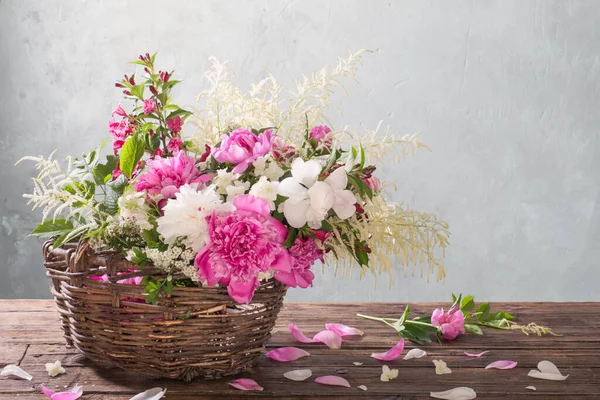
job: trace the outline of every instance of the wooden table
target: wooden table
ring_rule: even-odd
[[[151,380],[110,367],[95,365],[64,344],[53,302],[42,300],[0,300],[0,367],[10,363],[18,364],[35,377],[30,381],[0,377],[0,399],[44,399],[37,388],[41,383],[55,390],[79,383],[84,387],[84,399],[128,399],[138,392],[157,386],[169,388],[165,399],[231,399],[251,397],[260,399],[283,398],[315,398],[428,399],[430,391],[440,391],[459,386],[468,386],[476,390],[478,399],[600,399],[600,303],[494,303],[492,307],[516,314],[521,322],[534,322],[551,326],[561,337],[542,337],[526,336],[519,332],[500,331],[488,329],[483,337],[470,334],[448,343],[420,346],[429,353],[425,358],[406,360],[399,359],[387,364],[400,370],[398,378],[388,383],[380,382],[382,363],[368,356],[372,353],[386,350],[399,341],[396,333],[387,326],[355,317],[356,312],[381,316],[398,316],[405,305],[392,303],[348,304],[313,304],[287,303],[280,315],[269,347],[294,346],[306,349],[312,355],[290,363],[277,363],[262,356],[253,370],[242,375],[254,379],[266,389],[262,392],[240,392],[225,384],[227,380],[187,383],[164,380]],[[339,322],[359,328],[366,333],[362,338],[344,342],[341,350],[330,350],[322,345],[307,345],[296,342],[286,327],[292,321],[309,335],[321,330],[325,322]],[[526,375],[543,359],[553,361],[569,379],[560,382],[535,379]],[[314,377],[321,375],[339,375],[351,382],[352,388],[326,386],[314,383]],[[314,376],[305,382],[290,382],[282,376],[283,372],[310,367]],[[52,379],[47,374],[43,364],[60,360],[68,373]],[[486,364],[498,360],[513,360],[519,363],[517,368],[510,370],[484,370]],[[436,376],[432,359],[443,359],[452,370],[452,374]],[[440,304],[421,303],[412,305],[414,312],[429,312]],[[463,350],[491,351],[480,359],[463,356]],[[357,385],[367,385],[367,392],[358,389]],[[526,386],[535,386],[537,391],[526,390]],[[363,362],[362,366],[355,366],[352,362]]]

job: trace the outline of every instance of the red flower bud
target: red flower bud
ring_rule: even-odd
[[[144,61],[144,57],[141,55],[139,55],[139,59],[142,61]]]
[[[169,76],[168,72],[164,71],[161,71],[160,73],[160,77],[163,82],[166,83],[168,81],[169,77]]]
[[[149,74],[150,72],[150,70],[146,67],[144,67],[144,71]]]
[[[150,92],[156,96],[158,96],[158,92],[156,88],[154,86],[150,86],[150,89],[149,87]]]
[[[211,148],[209,145],[205,144],[205,151],[201,156],[199,160],[199,162],[203,162],[210,156],[211,152]]]
[[[115,87],[120,88],[126,87],[124,85],[118,82],[116,84],[115,82]]]
[[[132,78],[128,78],[130,79],[128,80],[131,85],[135,85],[135,82],[133,77],[130,77]]]
[[[126,95],[130,96],[132,95],[130,91],[129,90],[125,90],[122,92]]]

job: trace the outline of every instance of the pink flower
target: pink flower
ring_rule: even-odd
[[[453,340],[460,334],[465,334],[464,323],[464,317],[463,312],[454,307],[446,313],[444,313],[443,309],[435,309],[430,320],[432,325],[440,327],[442,332],[442,336],[447,340]]]
[[[288,272],[283,271],[275,274],[274,278],[291,287],[297,287],[306,288],[311,285],[314,278],[314,274],[310,270],[313,263],[318,259],[322,259],[322,255],[313,238],[302,239],[298,237],[288,251],[292,261],[292,269]]]
[[[113,148],[115,155],[123,145],[127,136],[133,132],[134,127],[129,124],[129,120],[127,118],[123,118],[120,122],[113,121],[109,121],[109,126],[108,131],[112,134],[113,138]]]
[[[113,117],[116,115],[120,115],[118,116],[124,117],[127,115],[125,111],[122,107],[121,104],[117,104],[114,109],[111,116]]]
[[[168,81],[169,77],[169,73],[165,71],[160,71],[159,75],[161,80],[165,83]]]
[[[211,154],[220,163],[229,163],[237,165],[233,170],[233,173],[243,173],[251,163],[255,161],[258,157],[266,155],[271,149],[275,137],[270,129],[258,135],[256,135],[250,131],[241,128],[235,130],[229,135],[223,135],[220,147],[213,148]]]
[[[318,143],[323,143],[323,146],[327,148],[331,147],[332,143],[332,139],[329,133],[331,133],[331,129],[325,125],[318,125],[320,126],[315,126],[311,129],[309,133],[309,137],[313,139]]]
[[[381,190],[381,182],[378,178],[371,176],[373,177],[366,178],[364,181],[367,186],[373,191],[377,191]]]
[[[286,162],[290,159],[296,154],[296,150],[293,146],[285,144],[285,142],[280,138],[276,137],[273,142],[272,147],[272,153],[276,161],[281,162]]]
[[[166,121],[167,127],[173,131],[175,133],[177,133],[181,131],[183,123],[183,120],[178,116],[175,117],[170,119]]]
[[[186,155],[180,151],[173,155],[173,157],[164,158],[157,156],[146,164],[151,168],[145,173],[135,182],[134,186],[137,192],[146,190],[149,195],[155,196],[160,194],[165,198],[173,198],[175,194],[179,192],[179,187],[185,184],[190,184],[194,183],[203,184],[207,182],[211,177],[207,174],[201,174],[199,170],[195,167],[195,159]]]
[[[150,114],[156,110],[156,104],[155,99],[151,98],[152,99],[148,99],[144,100],[143,109],[143,113],[147,115]]]
[[[171,153],[175,153],[176,151],[180,150],[182,143],[183,143],[181,138],[179,137],[172,137],[167,145],[167,150],[171,152]]]
[[[228,293],[236,302],[248,304],[252,299],[255,289],[259,285],[258,274],[272,269],[278,271],[291,271],[291,259],[282,244],[287,239],[287,230],[282,223],[270,216],[270,208],[268,202],[264,199],[248,195],[241,195],[234,198],[233,203],[237,210],[222,214],[215,212],[208,218],[209,226],[209,242],[198,254],[195,259],[198,275],[201,280],[206,280],[210,286],[220,283],[228,287]]]

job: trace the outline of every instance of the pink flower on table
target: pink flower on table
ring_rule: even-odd
[[[331,130],[328,126],[324,125],[318,125],[320,126],[315,126],[311,129],[309,133],[309,137],[313,139],[318,143],[322,143],[325,148],[331,147],[332,143],[332,139],[330,135]]]
[[[182,145],[182,139],[179,137],[172,137],[167,145],[167,150],[171,152],[172,153],[174,153],[180,149]]]
[[[151,168],[141,176],[134,184],[136,191],[145,191],[152,196],[162,195],[163,199],[173,198],[183,184],[204,184],[210,179],[210,175],[201,173],[195,166],[195,162],[194,158],[188,156],[183,152],[179,151],[173,155],[173,157],[164,158],[157,156],[152,160],[148,160],[147,165]]]
[[[143,107],[143,113],[147,115],[150,114],[156,110],[156,103],[155,99],[151,98],[152,99],[148,99],[144,100]]]
[[[435,309],[430,320],[432,325],[440,327],[444,339],[449,340],[455,339],[460,334],[465,334],[464,323],[464,314],[454,306],[445,314],[443,309]]]
[[[182,130],[183,120],[178,116],[175,117],[170,119],[166,121],[167,127],[173,131],[174,133],[178,133]]]
[[[125,111],[122,107],[121,104],[117,104],[114,109],[111,115],[113,117],[116,115],[118,115],[122,117],[124,117],[127,115]]]
[[[235,211],[222,214],[215,212],[208,218],[209,228],[209,243],[196,255],[195,262],[199,279],[207,281],[210,286],[219,283],[227,286],[229,295],[237,302],[248,304],[252,299],[255,289],[259,284],[258,276],[260,272],[266,272],[270,270],[289,272],[291,268],[291,261],[288,253],[282,244],[287,239],[287,230],[281,222],[270,216],[270,209],[268,201],[248,194],[235,197],[233,203]]]
[[[240,128],[235,130],[229,135],[223,135],[221,143],[219,147],[214,147],[211,152],[212,156],[220,163],[230,163],[236,165],[232,173],[243,173],[258,157],[266,155],[270,151],[275,137],[270,129],[256,135],[250,131],[245,129]]]
[[[275,274],[274,278],[291,287],[297,287],[306,288],[311,285],[314,278],[314,274],[310,270],[313,263],[318,259],[323,260],[321,252],[312,238],[303,239],[297,238],[292,246],[288,250],[292,263],[292,269],[288,272],[283,271]]]

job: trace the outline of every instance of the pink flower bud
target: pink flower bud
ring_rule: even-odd
[[[168,81],[169,77],[169,76],[168,72],[164,71],[161,71],[160,74],[160,78],[165,84]]]
[[[158,96],[158,92],[154,86],[150,86],[150,89],[149,87],[150,92],[156,96]]]

